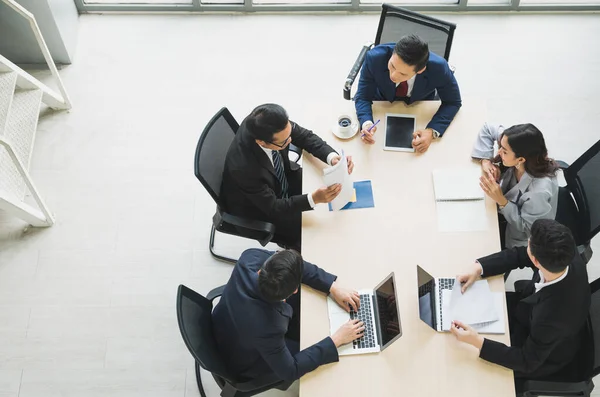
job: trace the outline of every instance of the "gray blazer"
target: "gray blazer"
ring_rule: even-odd
[[[544,218],[549,219],[554,219],[557,211],[558,191],[558,185],[556,177],[548,177],[536,178],[525,172],[520,181],[517,182],[514,172],[514,168],[509,168],[501,176],[500,184],[502,191],[509,202],[503,209],[498,210],[504,216],[508,223],[505,236],[506,240],[506,248],[512,248],[518,246],[526,246],[530,233],[531,226],[535,220]],[[505,128],[500,125],[493,125],[485,123],[480,132],[472,152],[472,157],[478,159],[492,159],[494,155],[494,143],[499,141],[500,136]]]

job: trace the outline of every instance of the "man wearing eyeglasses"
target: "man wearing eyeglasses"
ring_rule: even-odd
[[[227,154],[221,189],[221,196],[224,202],[226,211],[234,215],[273,223],[276,228],[274,241],[286,247],[300,250],[301,228],[301,213],[314,208],[318,203],[330,203],[341,191],[341,185],[337,184],[329,187],[320,187],[310,194],[302,194],[302,176],[301,167],[288,159],[290,142],[330,165],[335,165],[340,159],[338,153],[312,132],[290,121],[284,108],[275,104],[265,104],[255,108],[252,112],[241,124]],[[352,172],[354,164],[348,155],[348,172]]]

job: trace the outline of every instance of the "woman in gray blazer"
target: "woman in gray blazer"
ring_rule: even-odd
[[[482,127],[472,152],[472,157],[480,160],[483,174],[480,180],[480,185],[486,194],[498,204],[500,213],[506,219],[506,230],[503,237],[502,248],[510,248],[518,246],[527,246],[531,226],[535,220],[541,218],[554,219],[557,211],[558,187],[556,173],[559,168],[555,161],[548,156],[544,138],[541,132],[532,124],[519,124],[506,129],[500,125],[492,125],[487,123]],[[498,154],[494,157],[494,143],[498,143]]]

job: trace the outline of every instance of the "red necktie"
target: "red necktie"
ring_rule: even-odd
[[[396,91],[396,97],[401,98],[403,98],[407,96],[408,90],[408,83],[405,81],[403,81],[397,86]]]

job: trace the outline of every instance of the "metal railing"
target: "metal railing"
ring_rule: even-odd
[[[381,4],[363,3],[358,0],[350,0],[346,3],[330,3],[314,4],[298,3],[292,2],[284,4],[269,4],[255,3],[251,0],[243,0],[243,3],[233,4],[216,4],[206,3],[199,0],[193,0],[188,4],[129,4],[124,0],[114,0],[114,4],[86,2],[86,0],[74,0],[80,13],[107,12],[187,12],[191,13],[214,12],[362,12],[381,12]],[[499,0],[497,4],[483,4],[479,2],[464,0],[457,0],[454,4],[434,3],[420,4],[417,0],[412,3],[403,3],[395,4],[407,9],[422,12],[505,12],[524,11],[529,12],[552,11],[600,11],[600,3],[595,0],[588,4],[548,3],[543,4],[523,3],[519,0],[507,0],[503,3]]]
[[[23,89],[38,89],[42,92],[41,101],[56,109],[70,109],[72,105],[52,57],[37,23],[34,15],[13,0],[0,0],[1,1],[27,20],[35,37],[46,62],[58,86],[60,93],[56,92],[0,54],[0,72],[16,72],[16,87]],[[24,220],[33,226],[46,227],[54,224],[55,220],[51,212],[36,188],[26,166],[17,155],[12,143],[6,137],[0,136],[0,150],[5,150],[35,201],[39,208],[35,208],[16,197],[9,195],[0,195],[0,208],[6,210],[11,214]]]
[[[17,85],[22,88],[33,89],[37,88],[43,90],[43,102],[55,109],[70,109],[72,105],[52,57],[37,23],[34,15],[13,0],[0,0],[11,8],[20,15],[27,19],[41,51],[54,79],[56,80],[60,94],[56,92],[5,58],[0,56],[0,67],[4,64],[3,71],[8,71],[7,68],[18,73],[18,80]]]

